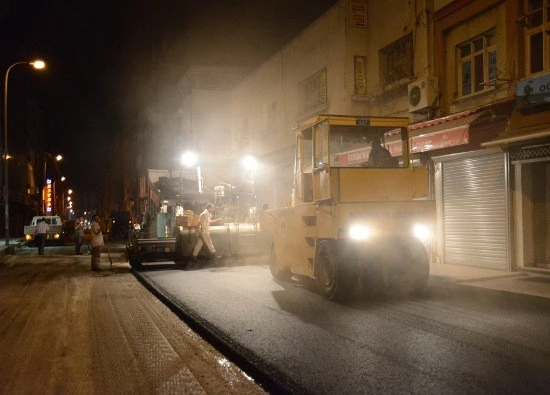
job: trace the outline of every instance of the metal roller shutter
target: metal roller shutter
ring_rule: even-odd
[[[507,188],[506,183],[506,173],[504,153],[491,154],[442,162],[442,182],[444,263],[450,264],[507,270],[508,264]]]

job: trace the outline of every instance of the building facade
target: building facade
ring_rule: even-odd
[[[504,270],[548,267],[548,137],[549,113],[545,103],[549,57],[546,32],[548,3],[542,1],[347,1],[340,2],[254,72],[232,91],[234,142],[245,141],[248,149],[258,154],[272,170],[260,190],[265,192],[261,199],[276,207],[283,205],[292,188],[291,172],[294,144],[293,126],[318,113],[362,115],[409,116],[412,147],[416,157],[430,161],[432,193],[437,202],[438,238],[434,260],[441,263],[474,266]]]
[[[341,0],[265,62],[238,81],[229,69],[226,78],[236,83],[226,89],[210,89],[204,81],[223,80],[218,70],[191,70],[177,83],[181,94],[180,131],[188,145],[214,157],[224,158],[217,166],[219,173],[211,175],[212,179],[229,177],[236,172],[227,162],[241,154],[254,153],[261,164],[254,177],[258,204],[281,208],[291,198],[296,126],[317,114],[388,116],[408,116],[413,159],[430,163],[430,191],[437,204],[437,241],[432,255],[434,263],[474,266],[502,270],[526,269],[546,270],[550,260],[550,182],[550,117],[548,93],[550,87],[549,0],[438,0]]]

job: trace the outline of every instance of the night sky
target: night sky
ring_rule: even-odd
[[[254,67],[258,65],[331,7],[338,0],[196,0],[178,1],[148,0],[82,1],[74,0],[10,1],[0,0],[0,64],[3,76],[8,66],[16,61],[43,58],[47,63],[47,71],[41,72],[25,70],[25,66],[19,66],[10,72],[9,87],[10,147],[19,127],[17,111],[26,94],[34,94],[40,97],[39,103],[44,112],[44,144],[47,152],[64,154],[65,159],[60,166],[72,186],[81,190],[92,190],[105,170],[105,155],[112,147],[112,136],[120,131],[125,109],[121,104],[131,90],[126,84],[140,63],[157,51],[169,54],[170,61],[181,65],[183,71],[188,65]]]

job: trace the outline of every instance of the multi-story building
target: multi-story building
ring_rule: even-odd
[[[224,150],[234,155],[246,152],[255,153],[263,166],[255,178],[258,203],[275,207],[283,205],[290,198],[295,137],[293,127],[320,113],[381,116],[409,116],[413,159],[430,164],[431,192],[437,203],[437,244],[434,249],[434,262],[508,270],[519,268],[547,268],[550,257],[549,167],[550,155],[550,113],[548,106],[550,59],[548,36],[550,0],[438,0],[341,0],[316,21],[230,90],[201,90],[197,82],[204,71],[192,70],[179,82],[180,90],[187,89],[180,111],[182,129],[195,147],[221,156]]]
[[[348,0],[340,2],[253,73],[233,91],[235,141],[247,140],[249,150],[257,153],[276,170],[264,185],[265,199],[276,206],[281,205],[290,192],[293,149],[293,126],[313,115],[321,113],[338,113],[360,115],[409,116],[412,147],[416,158],[431,163],[432,194],[436,198],[438,215],[438,240],[435,257],[438,262],[509,270],[515,267],[547,267],[550,248],[548,228],[548,182],[549,114],[547,106],[548,68],[547,1],[373,1]]]

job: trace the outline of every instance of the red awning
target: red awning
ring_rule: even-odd
[[[478,118],[487,113],[485,110],[470,110],[454,114],[444,117],[415,124],[409,126],[409,134],[411,137],[411,142],[412,152],[422,152],[465,144],[469,143],[469,127]]]

